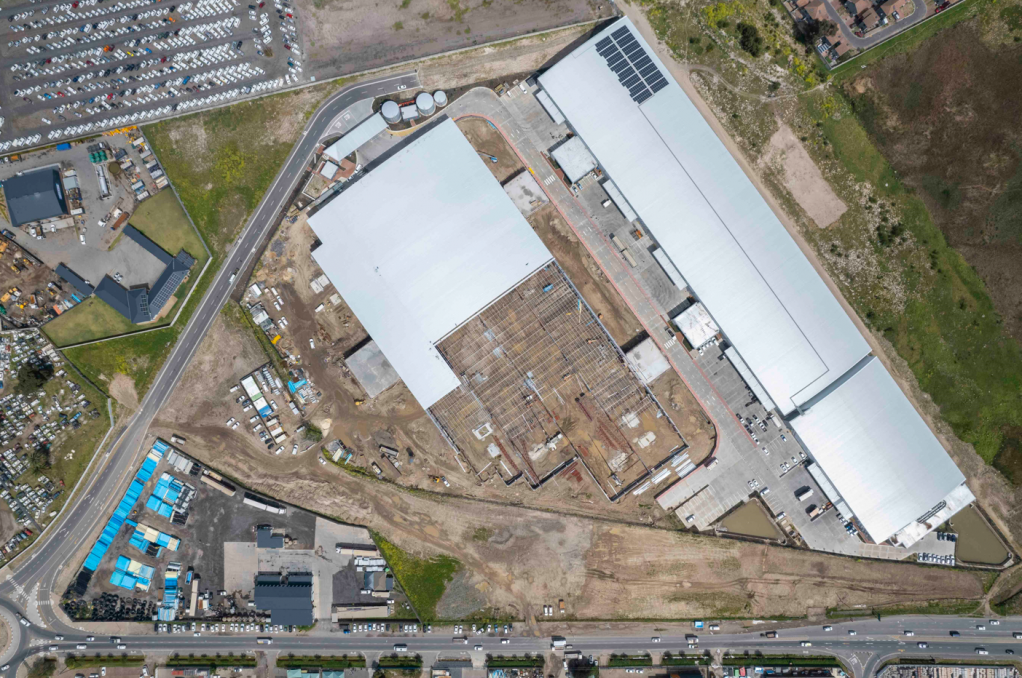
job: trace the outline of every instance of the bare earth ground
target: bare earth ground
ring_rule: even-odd
[[[761,161],[765,164],[778,163],[783,171],[783,183],[817,226],[824,228],[838,220],[847,208],[823,177],[822,173],[801,144],[790,127],[779,121],[779,128],[770,139],[769,146]]]
[[[10,510],[6,503],[0,504],[0,542],[5,543],[16,533],[22,529],[16,521],[14,515]]]
[[[499,488],[501,500],[572,509],[610,517],[611,521],[494,503],[494,489],[465,487],[457,481],[465,475],[448,471],[454,492],[476,491],[490,500],[407,492],[391,483],[372,480],[319,464],[313,455],[271,457],[249,437],[223,428],[229,384],[263,360],[253,337],[228,327],[220,316],[154,426],[154,434],[182,432],[188,437],[187,452],[257,490],[339,519],[376,529],[401,547],[416,554],[448,553],[465,565],[441,601],[440,614],[460,617],[482,607],[494,607],[525,619],[563,596],[573,618],[589,618],[802,615],[824,607],[885,604],[941,597],[980,598],[982,583],[973,573],[884,563],[862,562],[788,549],[773,548],[616,522],[612,520],[670,521],[652,507],[634,504],[610,505],[595,491],[588,496],[569,482],[556,482],[535,493],[521,487]],[[419,443],[438,434],[428,419],[419,415],[386,411],[409,396],[395,387],[381,395],[371,411],[358,410],[339,399],[331,400],[330,419],[354,419],[347,424],[371,432],[374,426],[415,440],[424,466],[451,461],[431,458]],[[486,528],[487,541],[473,539],[479,528]],[[210,394],[209,402],[193,397],[198,392]],[[323,388],[332,387],[317,375]]]
[[[419,58],[430,55],[544,30],[613,16],[612,4],[601,0],[442,0],[379,0],[372,2],[357,0],[301,0],[298,4],[303,43],[306,47],[305,67],[310,75],[334,77]]]

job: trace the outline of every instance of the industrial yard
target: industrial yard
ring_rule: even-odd
[[[194,461],[163,440],[156,439],[126,493],[62,599],[66,614],[81,621],[149,620],[167,622],[191,620],[269,624],[275,627],[305,626],[370,609],[374,616],[385,617],[394,608],[394,581],[366,529],[342,525],[248,491]],[[297,603],[280,602],[275,592],[282,590]]]

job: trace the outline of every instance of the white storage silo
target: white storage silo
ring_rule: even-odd
[[[401,115],[400,108],[396,102],[388,100],[383,103],[381,109],[381,113],[385,121],[389,124],[393,124],[399,122],[401,119]]]
[[[436,108],[432,95],[426,92],[422,92],[416,96],[415,103],[420,113],[425,116],[428,116],[435,112]]]
[[[433,98],[435,103],[438,108],[442,108],[446,106],[448,102],[447,96],[445,92],[440,89],[433,94]]]

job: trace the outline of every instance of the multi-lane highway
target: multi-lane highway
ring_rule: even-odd
[[[40,539],[27,559],[18,560],[0,584],[0,606],[13,610],[28,611],[31,618],[41,618],[56,632],[68,631],[49,608],[50,595],[63,566],[76,567],[70,560],[96,525],[108,515],[126,487],[138,458],[142,441],[151,422],[178,382],[198,346],[235,285],[234,273],[247,267],[269,233],[277,224],[280,211],[292,194],[324,132],[335,118],[355,102],[418,86],[418,75],[412,72],[360,83],[343,89],[326,101],[311,118],[283,167],[227,256],[219,271],[208,273],[216,276],[179,337],[178,341],[136,412],[104,457],[96,460],[97,466],[84,489]]]
[[[572,648],[585,656],[603,657],[611,653],[682,653],[719,659],[722,653],[760,655],[836,655],[857,676],[872,676],[880,665],[891,658],[931,660],[937,658],[995,661],[1014,660],[1013,653],[1022,649],[1022,641],[1013,636],[1022,632],[1022,619],[1002,619],[996,625],[985,619],[940,617],[905,617],[877,620],[871,617],[852,622],[777,629],[777,638],[766,638],[766,632],[776,627],[762,623],[740,632],[691,631],[697,640],[675,630],[662,634],[651,625],[645,635],[612,635],[583,625],[577,633],[561,632]],[[29,629],[39,640],[34,646],[24,648],[22,656],[46,652],[52,644],[61,652],[75,652],[79,643],[88,645],[86,652],[110,652],[119,641],[128,651],[169,653],[176,652],[219,653],[259,650],[329,654],[364,652],[369,659],[394,650],[395,643],[407,646],[408,652],[421,654],[429,661],[439,657],[467,656],[480,661],[488,654],[539,653],[551,652],[551,638],[534,634],[509,637],[506,644],[496,635],[455,637],[440,629],[430,634],[369,634],[343,635],[339,633],[275,636],[271,646],[258,645],[253,635],[172,634],[111,637],[102,635],[89,642],[85,633],[67,634],[58,642],[52,632]]]

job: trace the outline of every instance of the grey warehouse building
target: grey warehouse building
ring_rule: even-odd
[[[284,576],[277,573],[261,573],[257,575],[254,592],[256,609],[269,611],[271,616],[270,623],[276,625],[310,626],[314,623],[312,598],[313,592],[311,573],[296,573]]]
[[[18,227],[26,224],[64,215],[68,213],[59,171],[54,167],[46,167],[14,176],[1,183],[8,208],[9,217],[13,226]]]
[[[725,353],[747,368],[743,375],[763,403],[771,401],[818,467],[829,497],[845,517],[854,517],[874,542],[910,546],[975,499],[957,466],[888,373],[812,264],[678,83],[628,19],[622,18],[609,25],[539,76],[540,85],[659,246],[665,271],[677,270],[730,346]]]

